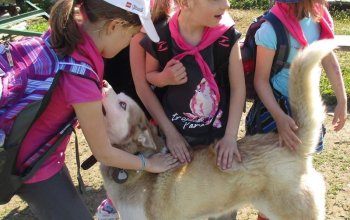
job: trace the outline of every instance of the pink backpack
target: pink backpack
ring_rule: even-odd
[[[86,63],[77,61],[70,56],[59,58],[51,47],[49,41],[50,35],[48,31],[43,36],[39,37],[25,38],[19,41],[4,44],[0,44],[0,180],[0,204],[7,203],[22,183],[33,176],[47,157],[59,146],[60,141],[74,130],[74,125],[76,121],[75,117],[69,121],[58,131],[56,135],[49,140],[42,146],[38,146],[38,151],[25,161],[25,170],[18,171],[15,168],[16,157],[20,147],[21,143],[31,126],[45,109],[51,97],[51,93],[57,82],[60,76],[62,71],[86,78],[95,82],[98,87],[100,87],[100,79],[91,66]]]

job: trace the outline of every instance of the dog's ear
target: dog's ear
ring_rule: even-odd
[[[139,134],[137,138],[138,142],[142,144],[143,147],[150,148],[156,150],[156,145],[150,132],[149,129],[143,129],[141,133]]]

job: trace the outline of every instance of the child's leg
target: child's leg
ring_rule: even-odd
[[[27,202],[31,210],[39,220],[40,219],[60,220],[65,219],[93,219],[91,214],[81,198],[74,185],[72,181],[68,171],[66,167],[65,167],[55,175],[47,180],[32,184],[26,184],[21,187],[17,193],[23,200]]]

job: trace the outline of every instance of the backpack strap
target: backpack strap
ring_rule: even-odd
[[[290,40],[288,34],[287,36],[287,31],[282,23],[273,13],[270,12],[265,15],[264,14],[264,19],[270,22],[270,23],[273,27],[276,34],[277,44],[276,53],[274,57],[273,62],[271,69],[271,77],[275,74],[279,72],[284,68],[289,68],[291,64],[287,62],[290,50]]]
[[[93,69],[90,65],[84,62],[79,62],[74,59],[75,58],[70,57],[66,57],[58,62],[58,69],[71,74],[84,78],[94,81],[99,89],[101,89],[101,81],[98,75]]]
[[[50,39],[51,36],[49,32],[46,32],[42,37],[42,39],[46,46],[50,51],[52,55],[56,60],[58,64],[58,65],[55,66],[55,71],[53,72],[57,73],[61,71],[67,72],[87,79],[93,80],[100,89],[102,88],[102,82],[97,74],[90,65],[84,62],[75,60],[74,58],[70,56],[63,57],[58,57],[56,53],[53,49],[51,44]]]
[[[54,152],[67,135],[69,135],[73,132],[75,133],[74,127],[77,121],[76,117],[72,117],[70,121],[65,124],[62,129],[42,146],[37,149],[40,149],[29,158],[23,163],[24,169],[20,172],[23,176],[23,180],[27,180],[31,178],[41,166],[44,161]],[[56,74],[52,83],[48,91],[44,96],[36,115],[28,129],[22,139],[25,137],[30,128],[33,124],[42,114],[48,105],[53,91],[57,84],[61,76],[63,71],[81,77],[88,79],[93,80],[99,88],[101,84],[98,76],[96,72],[92,69],[90,65],[82,62],[78,63],[71,57],[67,57],[59,62],[59,70]],[[79,184],[79,188],[82,193],[83,191],[84,185],[80,174],[80,170],[78,154],[78,144],[77,137],[75,141],[76,155],[78,167],[77,176]]]

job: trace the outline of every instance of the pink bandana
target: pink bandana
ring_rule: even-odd
[[[172,37],[176,43],[184,52],[175,56],[174,59],[179,60],[188,55],[192,55],[195,59],[199,66],[202,72],[204,77],[208,83],[210,87],[215,93],[217,100],[220,100],[220,95],[218,87],[216,83],[213,75],[208,65],[201,56],[199,52],[207,47],[212,44],[230,28],[234,23],[234,22],[228,13],[224,13],[223,17],[218,25],[214,27],[205,27],[201,40],[197,46],[193,46],[187,43],[183,38],[179,32],[178,17],[180,13],[180,9],[170,18],[169,22],[169,26],[170,32]]]
[[[279,19],[284,25],[290,34],[304,47],[308,45],[308,44],[301,27],[298,20],[292,11],[293,10],[289,3],[277,3],[272,7],[271,12],[279,18]],[[333,25],[333,21],[329,13],[328,9],[324,6],[322,16],[320,20],[321,33],[320,34],[320,39],[334,39]],[[321,11],[321,7],[318,3],[315,7],[317,11]]]

